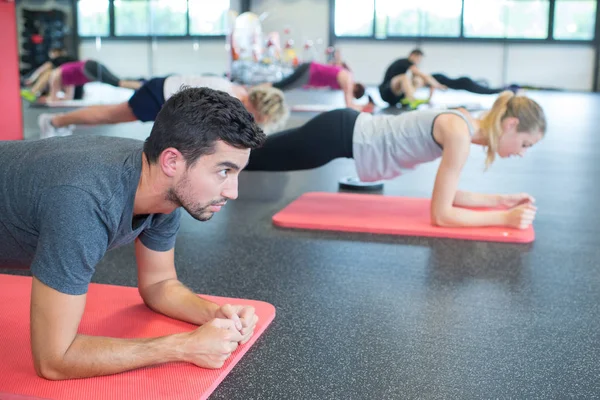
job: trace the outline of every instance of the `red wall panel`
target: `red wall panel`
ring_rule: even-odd
[[[18,140],[23,139],[22,103],[20,96],[19,56],[18,47],[16,21],[15,1],[0,0],[0,47],[2,55],[0,58],[0,140]]]

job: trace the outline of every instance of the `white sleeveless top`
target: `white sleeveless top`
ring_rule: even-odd
[[[179,91],[182,86],[183,85],[191,87],[206,87],[211,89],[223,91],[233,96],[233,83],[225,78],[214,76],[184,75],[173,75],[167,77],[164,83],[163,88],[165,101],[169,99],[174,94]]]
[[[455,110],[416,110],[397,115],[372,115],[368,113],[361,113],[357,118],[353,133],[353,154],[358,175],[361,181],[370,182],[395,178],[408,170],[414,169],[417,165],[435,160],[442,155],[442,146],[433,138],[433,127],[435,119],[442,114],[454,114],[459,116],[466,122],[471,136],[475,133],[474,128],[465,115]]]

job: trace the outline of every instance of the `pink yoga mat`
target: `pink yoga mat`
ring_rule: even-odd
[[[217,387],[262,334],[275,317],[275,308],[271,305],[260,301],[207,296],[202,297],[220,304],[241,304],[254,306],[259,319],[254,335],[250,341],[236,350],[221,369],[214,370],[201,368],[185,363],[170,363],[109,376],[62,381],[51,381],[40,378],[35,374],[30,347],[29,316],[31,278],[0,274],[0,400],[31,400],[38,398],[57,400],[109,399],[138,400],[158,399],[191,400],[206,399]],[[85,311],[78,331],[85,334],[118,337],[152,337],[193,330],[195,326],[163,316],[152,311],[144,305],[136,288],[97,284],[90,284]]]
[[[301,229],[358,232],[394,235],[435,237],[485,241],[527,243],[534,241],[535,235],[532,226],[522,230],[500,227],[464,228],[448,228],[431,225],[429,199],[386,196],[367,194],[313,192],[304,194],[273,216],[272,220],[276,226]]]

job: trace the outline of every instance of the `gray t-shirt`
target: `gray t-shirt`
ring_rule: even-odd
[[[134,200],[141,173],[143,142],[130,139],[97,136],[87,137],[74,136],[31,141],[0,142],[0,265],[16,264],[29,266],[33,275],[45,284],[63,293],[77,295],[86,293],[97,264],[108,250],[132,242],[137,236],[145,246],[158,252],[173,249],[180,222],[180,208],[170,214],[133,215]]]
[[[432,161],[442,156],[443,149],[435,140],[433,134],[434,122],[439,115],[446,114],[453,114],[459,116],[465,121],[471,136],[476,132],[468,119],[461,112],[454,110],[445,110],[428,109],[407,112],[397,115],[372,115],[368,113],[361,113],[356,120],[353,133],[353,155],[358,176],[364,182],[392,179],[403,174],[405,171],[414,169],[417,165]]]

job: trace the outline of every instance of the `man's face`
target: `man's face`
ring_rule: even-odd
[[[224,206],[227,200],[238,198],[238,179],[239,173],[247,164],[251,149],[239,149],[218,140],[215,145],[215,153],[201,156],[192,167],[182,172],[176,183],[167,194],[167,199],[177,205],[182,207],[195,219],[201,221],[207,221]]]
[[[421,62],[423,57],[422,55],[418,55],[414,54],[409,57],[413,64],[418,66]]]

